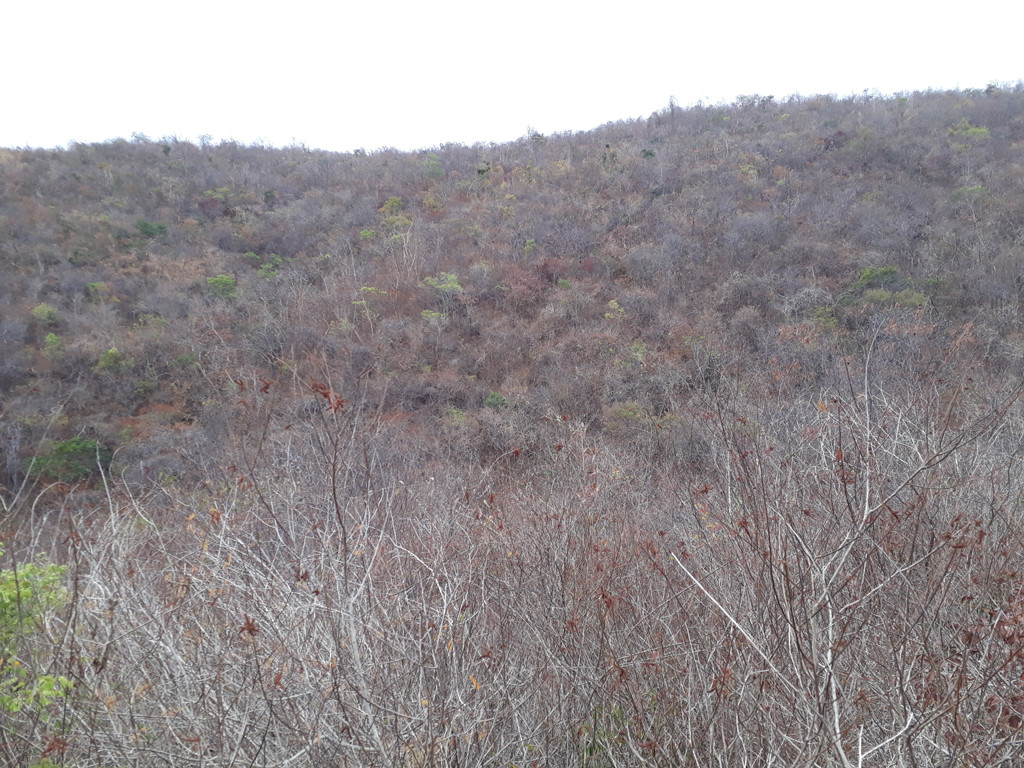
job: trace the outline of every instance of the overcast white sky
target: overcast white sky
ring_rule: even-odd
[[[990,82],[1016,82],[1024,77],[1024,3],[906,2],[902,0],[836,0],[634,1],[608,4],[559,0],[374,2],[183,0],[161,4],[140,0],[13,0],[0,14],[5,31],[0,53],[0,147],[47,147],[133,136],[228,139],[345,151],[385,147],[416,149],[447,143],[504,142],[523,136],[528,127],[543,133],[586,130],[611,121],[650,115],[674,98],[681,104],[732,102],[738,94],[785,95],[890,93],[931,88],[982,88]]]

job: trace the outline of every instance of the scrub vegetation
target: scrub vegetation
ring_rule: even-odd
[[[139,137],[57,150],[0,149],[0,763],[13,768],[151,766],[496,766],[1018,767],[1024,743],[1024,86],[891,97],[739,97],[734,104],[665,110],[584,133],[525,136],[515,143],[345,154]]]

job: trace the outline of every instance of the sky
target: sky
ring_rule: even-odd
[[[680,105],[730,103],[740,95],[890,94],[930,89],[977,88],[1024,79],[1024,57],[1018,36],[1024,25],[1024,5],[863,0],[856,3],[801,0],[710,2],[636,0],[611,4],[557,0],[444,0],[237,2],[233,0],[179,0],[171,4],[136,0],[17,0],[1,13],[6,38],[0,49],[0,147],[57,147],[134,136],[301,146],[326,150],[424,149],[450,143],[468,144],[512,141],[527,134],[584,131],[612,121],[648,116],[675,101]]]

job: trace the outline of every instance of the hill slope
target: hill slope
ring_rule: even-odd
[[[349,155],[173,141],[120,141],[53,151],[0,150],[0,254],[4,260],[0,328],[5,556],[13,565],[41,551],[68,568],[69,592],[40,585],[53,599],[0,614],[0,650],[34,681],[60,674],[73,688],[49,702],[0,663],[0,702],[18,722],[0,738],[8,765],[65,757],[67,764],[468,765],[728,765],[993,764],[1018,750],[1024,716],[1020,488],[1024,178],[1024,88],[872,99],[746,97],[727,107],[675,109],[579,135],[528,136],[512,144]],[[21,594],[12,564],[0,583]]]

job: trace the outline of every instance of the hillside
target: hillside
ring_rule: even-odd
[[[732,106],[677,108],[580,134],[528,135],[511,144],[346,154],[137,137],[56,151],[0,149],[0,420],[3,570],[0,585],[0,701],[12,726],[0,726],[0,762],[9,765],[705,766],[1009,765],[1024,744],[1024,566],[1021,384],[1024,366],[1024,86],[886,97],[739,98]]]

